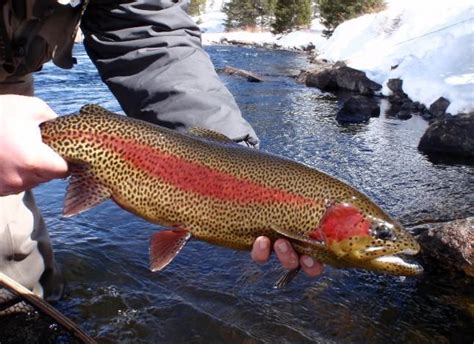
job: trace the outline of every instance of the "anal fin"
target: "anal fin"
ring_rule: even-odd
[[[109,189],[100,183],[90,170],[89,165],[73,164],[69,164],[70,177],[64,204],[63,213],[64,217],[69,217],[78,214],[91,208],[97,205],[111,197],[111,193]]]
[[[153,234],[150,241],[150,270],[154,272],[162,270],[172,261],[185,245],[192,235],[188,230],[182,229],[174,229],[172,230],[164,230]]]

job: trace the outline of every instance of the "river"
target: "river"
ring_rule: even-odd
[[[111,200],[74,218],[64,219],[61,214],[66,182],[55,180],[35,189],[35,196],[48,224],[57,260],[64,269],[67,286],[65,298],[54,305],[100,342],[151,343],[368,343],[472,343],[474,339],[474,290],[472,282],[440,273],[433,273],[406,279],[361,271],[326,268],[319,278],[311,279],[301,274],[286,289],[276,290],[271,287],[282,271],[275,259],[261,266],[251,262],[248,252],[238,252],[192,240],[164,272],[152,273],[148,270],[148,239],[157,227],[121,210]],[[291,76],[307,66],[305,55],[289,52],[227,47],[208,47],[208,51],[218,69],[228,65],[253,71],[265,78],[264,83],[253,83],[231,76],[221,76],[235,97],[244,115],[254,127],[261,140],[261,149],[291,158],[341,178],[367,194],[407,227],[473,216],[474,166],[435,164],[418,152],[416,146],[428,124],[418,116],[406,121],[379,117],[363,125],[339,125],[334,119],[338,104],[321,96],[320,92],[295,83]],[[48,64],[36,77],[37,94],[61,114],[74,112],[87,103],[97,103],[113,111],[119,111],[120,107],[100,80],[81,45],[75,45],[75,55],[80,63],[69,72]],[[30,315],[0,320],[0,342],[68,342],[68,337],[45,317]]]

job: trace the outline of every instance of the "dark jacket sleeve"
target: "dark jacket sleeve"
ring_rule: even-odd
[[[191,127],[202,127],[218,131],[234,139],[250,136],[251,143],[256,144],[258,140],[254,131],[247,121],[243,118],[233,97],[217,76],[209,57],[202,47],[199,29],[185,11],[187,1],[157,0],[143,0],[122,2],[106,0],[91,0],[83,17],[81,25],[85,38],[84,43],[87,51],[103,79],[117,99],[127,115],[175,129],[185,130]]]

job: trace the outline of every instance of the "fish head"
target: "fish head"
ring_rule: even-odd
[[[399,275],[415,275],[421,273],[423,269],[419,264],[409,262],[405,257],[417,254],[420,250],[420,246],[413,236],[403,228],[404,227],[376,206],[367,207],[363,205],[359,206],[351,203],[336,203],[327,207],[317,229],[309,234],[312,239],[323,242],[327,248],[331,252],[347,266],[357,267]]]

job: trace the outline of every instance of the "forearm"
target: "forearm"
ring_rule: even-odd
[[[219,131],[232,138],[242,137],[248,135],[256,139],[254,131],[242,117],[233,97],[219,79],[209,58],[201,46],[199,29],[185,12],[182,5],[167,1],[142,1],[140,6],[136,3],[115,5],[91,2],[82,22],[86,49],[97,67],[102,78],[117,98],[125,112],[130,116],[142,119],[175,129],[183,130],[197,126]]]

